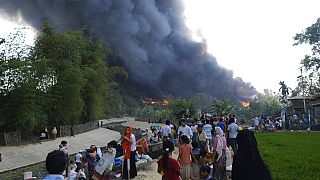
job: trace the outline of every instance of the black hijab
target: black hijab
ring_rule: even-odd
[[[257,147],[257,142],[254,135],[252,131],[246,129],[241,131],[240,131],[237,136],[238,150],[237,154],[235,155],[233,159],[232,172],[232,179],[235,180],[270,180],[272,179],[271,174],[265,163],[262,160]]]

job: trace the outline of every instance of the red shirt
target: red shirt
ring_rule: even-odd
[[[161,172],[161,169],[164,173],[163,180],[180,180],[180,166],[176,159],[168,158],[168,166],[166,170],[165,170],[162,168],[163,158],[160,158],[158,162],[158,168]]]
[[[182,164],[191,164],[191,160],[190,156],[191,158],[192,146],[189,144],[181,144],[180,146],[179,144],[179,148],[180,162]]]

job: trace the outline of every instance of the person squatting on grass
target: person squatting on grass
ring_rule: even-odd
[[[232,172],[232,179],[235,180],[258,180],[256,179],[263,180],[271,180],[272,178],[271,174],[268,168],[261,158],[260,154],[257,147],[257,142],[254,135],[252,131],[245,129],[244,129],[237,134],[237,138],[236,140],[238,144],[238,150],[233,159]]]
[[[162,174],[162,180],[180,180],[180,166],[177,160],[173,159],[172,157],[172,153],[174,150],[174,143],[170,140],[165,140],[163,143],[163,154],[161,158],[159,159],[158,164],[158,173]]]

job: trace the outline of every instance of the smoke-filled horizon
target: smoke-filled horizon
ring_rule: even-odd
[[[252,95],[257,93],[256,89],[249,84],[245,82],[240,78],[233,78],[233,72],[223,67],[219,66],[215,58],[206,52],[206,44],[197,42],[191,39],[191,34],[185,24],[183,13],[184,10],[182,1],[174,0],[94,0],[90,1],[82,0],[47,0],[0,0],[0,9],[12,17],[19,13],[23,16],[24,20],[36,28],[39,28],[44,18],[49,19],[60,30],[70,30],[79,29],[85,26],[97,37],[107,42],[111,49],[128,71],[130,81],[134,83],[138,90],[150,96],[157,97],[173,96],[176,97],[190,97],[197,93],[206,93],[217,98],[227,97],[234,99],[247,99]]]

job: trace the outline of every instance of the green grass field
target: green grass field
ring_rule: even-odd
[[[270,170],[274,179],[289,180],[293,180],[297,179],[302,180],[320,180],[320,132],[313,132],[309,133],[303,132],[276,132],[274,133],[255,133],[260,153],[263,159],[269,167]]]

